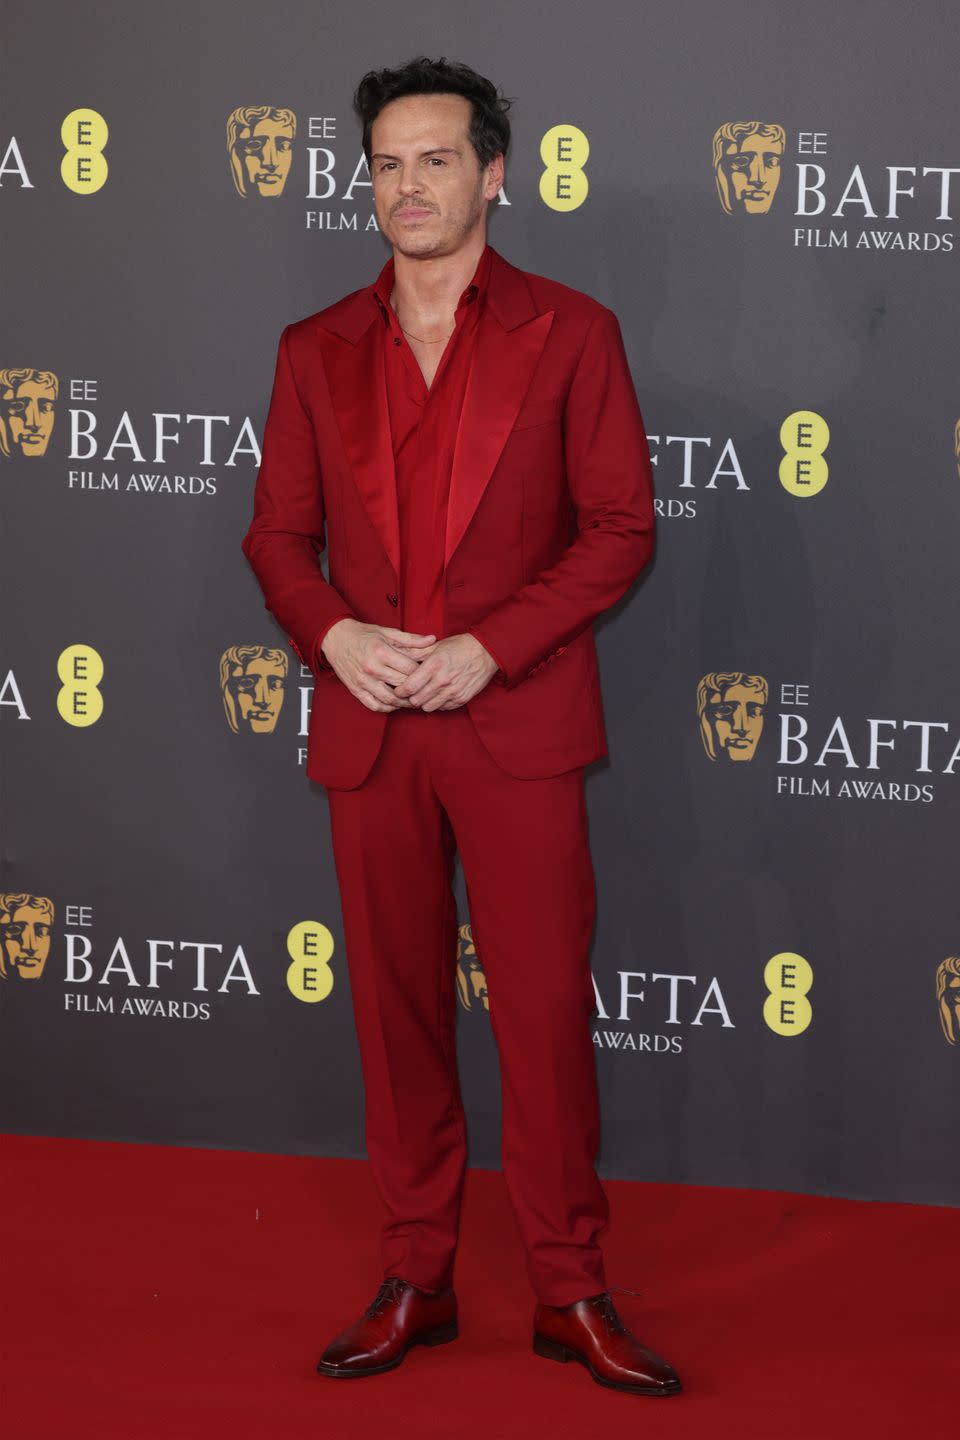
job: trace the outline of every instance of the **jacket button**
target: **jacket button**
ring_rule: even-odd
[[[398,606],[398,598],[397,594],[391,594],[387,593],[386,597],[389,603],[394,606]]]

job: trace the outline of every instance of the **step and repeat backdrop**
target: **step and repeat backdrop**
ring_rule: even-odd
[[[303,773],[313,684],[268,612],[243,553],[280,330],[376,277],[389,252],[376,224],[351,93],[364,71],[424,54],[467,61],[513,99],[505,184],[489,215],[489,239],[511,262],[591,293],[619,316],[655,461],[659,550],[645,577],[596,626],[611,756],[588,770],[587,790],[599,909],[592,951],[604,1175],[960,1203],[955,1115],[960,1077],[960,735],[956,587],[960,478],[960,135],[956,122],[957,11],[943,4],[696,3],[406,4],[249,3],[23,7],[6,18],[7,85],[0,131],[0,188],[6,280],[0,353],[2,852],[0,879],[0,1125],[5,1131],[362,1156],[363,1098],[325,792]],[[484,976],[459,870],[458,1039],[473,1163],[499,1165],[499,1079]]]

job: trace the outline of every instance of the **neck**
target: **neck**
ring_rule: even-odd
[[[472,279],[486,244],[485,234],[481,230],[453,253],[427,256],[406,255],[394,249],[394,284],[391,300],[394,309],[407,320],[430,324],[453,316],[460,296]]]

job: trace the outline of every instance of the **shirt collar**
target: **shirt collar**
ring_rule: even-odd
[[[482,251],[472,280],[461,294],[457,306],[457,312],[466,304],[475,301],[480,305],[487,291],[492,262],[492,248],[488,242]],[[374,292],[385,322],[389,324],[392,312],[390,305],[390,296],[394,285],[395,273],[394,256],[391,254],[382,269],[374,286]]]

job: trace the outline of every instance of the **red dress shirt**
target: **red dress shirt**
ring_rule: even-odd
[[[389,300],[396,276],[393,255],[385,262],[374,288],[381,316],[387,394],[396,477],[401,563],[399,629],[445,638],[446,632],[443,577],[446,516],[453,456],[463,401],[491,267],[492,250],[485,245],[472,280],[460,296],[454,318],[454,327],[429,387]],[[325,664],[320,648],[328,629],[351,613],[346,611],[328,621],[314,641],[316,663]]]

